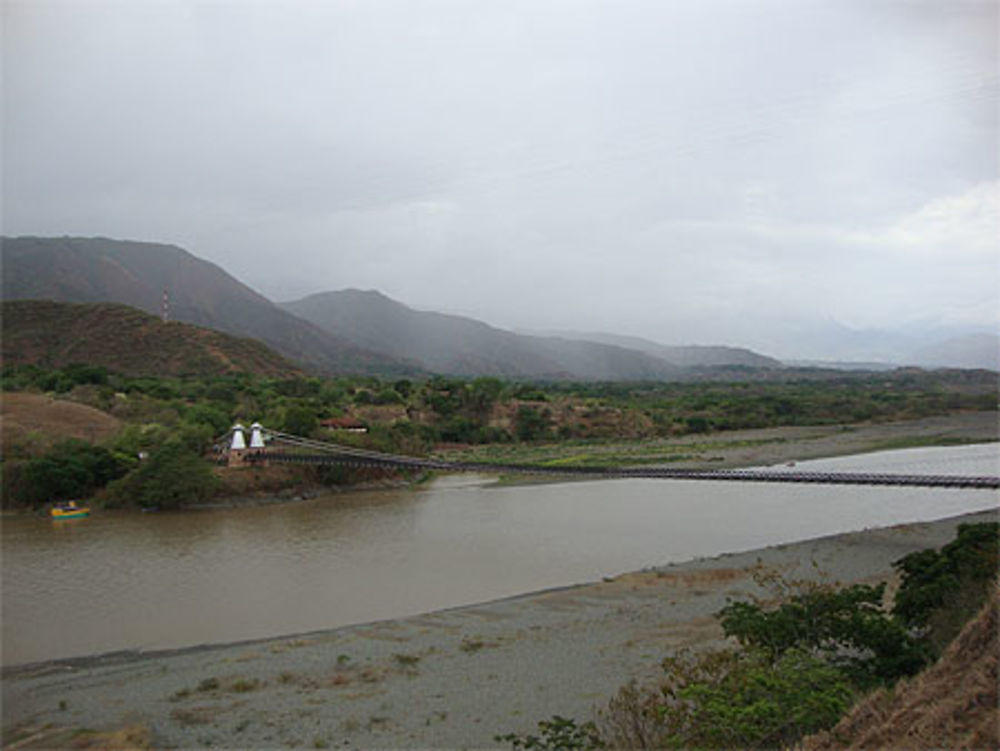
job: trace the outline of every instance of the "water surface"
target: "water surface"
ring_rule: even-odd
[[[676,481],[649,479],[610,480],[498,487],[482,476],[451,476],[420,488],[336,495],[293,504],[170,514],[98,513],[89,519],[57,522],[34,518],[5,519],[2,530],[3,584],[2,594],[3,662],[9,664],[124,649],[152,649],[280,635],[406,615],[585,581],[649,566],[870,527],[937,518],[997,507],[995,491]],[[907,450],[798,463],[797,469],[953,474],[999,474],[997,444],[980,446]]]

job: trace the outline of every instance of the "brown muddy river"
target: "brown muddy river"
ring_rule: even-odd
[[[96,513],[90,519],[56,522],[40,518],[5,518],[2,527],[2,659],[9,664],[127,649],[156,649],[297,633],[418,613],[586,581],[639,568],[875,526],[944,517],[998,506],[994,491],[775,485],[644,480],[613,480],[525,486],[492,486],[488,477],[453,476],[420,488],[338,495],[292,504],[170,514]],[[800,463],[798,468],[919,473],[998,474],[998,448],[994,444],[955,448],[920,449]]]

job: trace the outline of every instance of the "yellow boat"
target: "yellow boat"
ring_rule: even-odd
[[[67,501],[69,502],[59,503],[51,507],[50,514],[53,519],[61,519],[84,518],[89,516],[90,512],[90,507],[82,506],[73,501]]]

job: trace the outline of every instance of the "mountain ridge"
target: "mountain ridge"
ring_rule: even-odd
[[[174,320],[212,328],[234,335],[259,339],[277,352],[320,373],[375,372],[417,373],[415,365],[352,345],[288,313],[220,268],[178,246],[101,238],[0,237],[0,254],[3,262],[2,299],[49,299],[61,302],[119,302],[155,315],[160,313],[165,288],[169,293],[170,317]]]
[[[376,351],[389,351],[418,362],[429,371],[458,376],[495,375],[518,378],[604,380],[659,380],[679,377],[683,372],[674,364],[638,351],[617,346],[565,339],[527,336],[497,328],[475,319],[454,315],[413,309],[375,290],[348,289],[317,293],[295,301],[280,303],[282,307],[331,333]]]
[[[743,366],[761,368],[781,368],[785,365],[779,360],[756,352],[748,348],[722,345],[667,345],[642,337],[604,332],[582,332],[571,330],[553,330],[538,332],[523,332],[531,335],[564,338],[610,344],[635,349],[666,360],[681,367]]]
[[[316,293],[295,301],[276,303],[239,281],[221,267],[175,245],[100,238],[0,237],[3,299],[49,299],[65,302],[117,302],[159,315],[165,289],[169,292],[170,318],[238,336],[255,338],[317,375],[364,374],[419,376],[435,373],[465,377],[488,375],[523,379],[614,381],[716,377],[733,368],[775,373],[787,364],[745,347],[697,345],[672,346],[641,337],[602,332],[523,332],[506,330],[466,316],[412,308],[377,291],[349,289]],[[854,331],[831,321],[827,327],[842,339],[857,343],[852,351],[873,356],[863,364],[855,358],[829,357],[820,360],[852,360],[835,365],[853,370],[878,361],[879,369],[908,364],[933,367],[1000,367],[1000,341],[994,333],[926,343],[914,357],[897,357],[906,344],[915,349],[919,341],[898,333]],[[816,358],[803,357],[787,363],[793,366]],[[787,320],[784,327],[799,325]]]

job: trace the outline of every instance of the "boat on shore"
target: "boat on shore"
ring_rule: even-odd
[[[80,505],[75,501],[69,501],[55,504],[50,510],[50,516],[54,519],[63,519],[84,518],[89,516],[90,512],[90,507]]]

